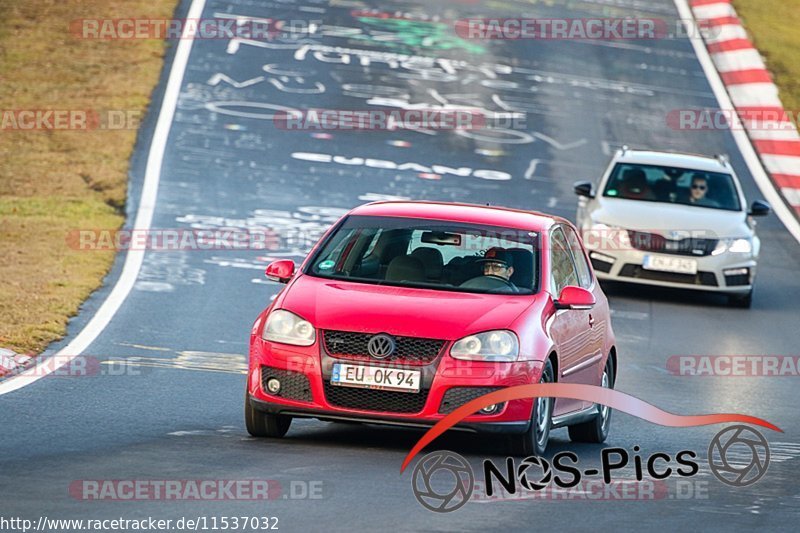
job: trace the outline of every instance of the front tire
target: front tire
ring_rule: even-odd
[[[246,390],[245,395],[245,416],[246,428],[249,434],[254,437],[281,438],[285,436],[291,424],[292,420],[292,416],[264,413],[253,408],[249,400],[249,396]]]
[[[586,422],[574,425],[568,426],[568,431],[570,439],[574,442],[595,443],[601,443],[605,441],[609,433],[612,410],[607,406],[598,404],[598,413],[593,419]],[[601,380],[601,387],[613,389],[615,376],[611,358],[609,357],[603,372]]]
[[[512,438],[512,453],[519,456],[542,456],[546,450],[549,439],[549,435],[552,424],[553,398],[534,398],[530,427],[525,433]],[[548,358],[543,369],[541,378],[539,383],[555,383],[554,372],[552,362]]]

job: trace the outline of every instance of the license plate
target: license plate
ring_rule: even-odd
[[[332,385],[340,386],[415,393],[420,391],[421,371],[381,367],[376,367],[335,363],[333,367],[333,372],[331,380]]]
[[[643,268],[649,270],[675,273],[690,274],[697,274],[698,268],[697,261],[690,259],[668,257],[653,255],[645,255],[643,263]]]

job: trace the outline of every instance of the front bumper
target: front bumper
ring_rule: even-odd
[[[397,365],[333,358],[320,347],[320,341],[308,348],[269,343],[255,336],[251,342],[250,364],[248,375],[248,400],[255,409],[269,413],[311,418],[412,427],[430,427],[461,405],[478,396],[501,388],[539,382],[543,364],[537,360],[498,364],[455,360],[448,355],[448,342],[434,361],[425,365]],[[421,392],[417,393],[393,393],[330,385],[332,366],[337,362],[418,370],[422,372]],[[495,413],[470,415],[454,428],[472,432],[523,433],[529,428],[533,403],[531,398],[511,401],[501,405]],[[276,394],[270,394],[263,383],[271,376],[279,378],[284,384]]]
[[[434,425],[437,421],[414,418],[388,418],[378,415],[360,415],[303,408],[297,408],[249,397],[248,400],[253,408],[264,413],[287,415],[297,418],[313,418],[324,421],[352,422],[357,423],[384,425],[397,427],[420,428],[428,429]],[[525,433],[529,428],[530,420],[517,422],[499,422],[459,423],[450,429],[477,433],[516,434]]]
[[[635,250],[589,250],[589,256],[598,279],[665,287],[715,292],[729,294],[747,294],[752,290],[757,268],[757,261],[749,255],[724,253],[717,256],[705,256],[701,257],[658,253]],[[697,262],[697,274],[686,274],[649,270],[643,267],[645,255],[692,260]]]

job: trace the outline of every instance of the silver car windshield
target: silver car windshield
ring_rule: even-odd
[[[733,176],[727,173],[705,172],[691,169],[651,165],[620,163],[613,170],[606,187],[603,196],[623,199],[684,205],[696,207],[735,211],[741,211],[741,205]]]

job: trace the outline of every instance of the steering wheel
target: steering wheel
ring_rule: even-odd
[[[475,289],[485,289],[489,290],[500,289],[508,289],[512,291],[516,291],[516,287],[510,281],[498,276],[492,275],[482,275],[468,280],[460,285],[459,287]]]

